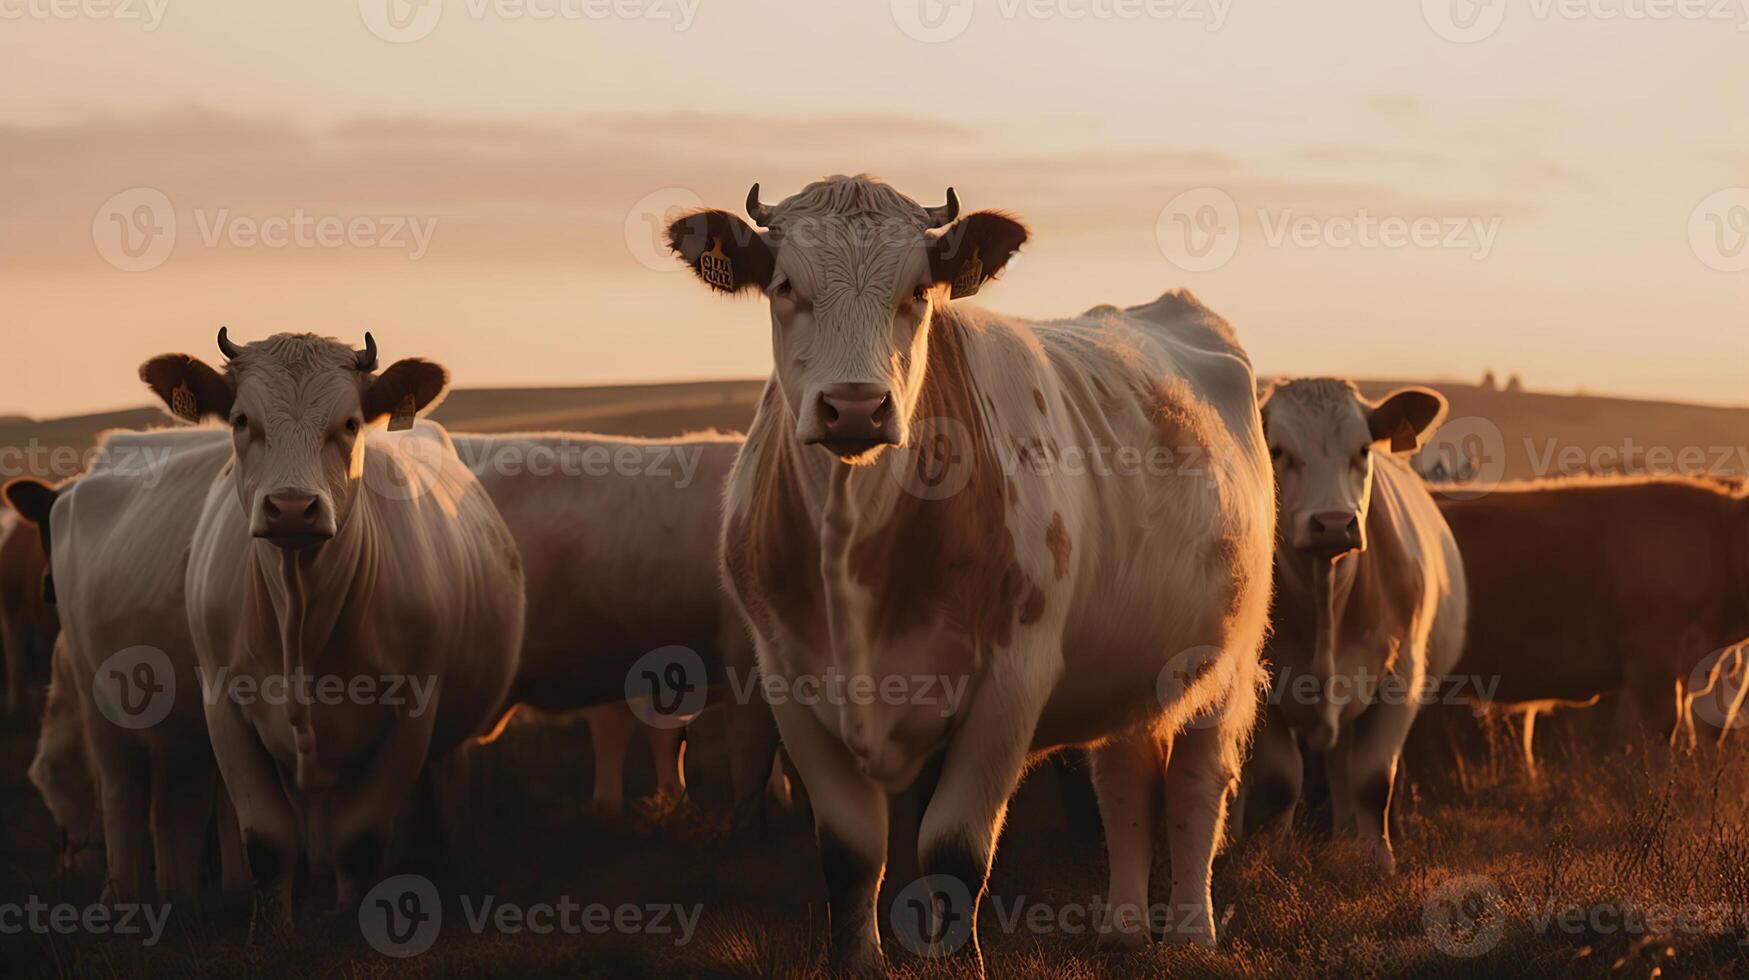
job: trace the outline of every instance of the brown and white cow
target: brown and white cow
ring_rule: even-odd
[[[1734,668],[1740,655],[1732,649],[1749,637],[1749,493],[1737,485],[1706,479],[1648,477],[1590,477],[1499,485],[1485,493],[1473,489],[1438,502],[1463,554],[1470,581],[1470,626],[1459,672],[1496,681],[1492,702],[1525,707],[1594,701],[1601,695],[1622,692],[1619,720],[1625,738],[1637,742],[1644,732],[1660,743],[1692,730],[1690,699],[1720,682],[1713,668]],[[1529,763],[1532,723],[1527,717],[1524,744]],[[1717,728],[1728,721],[1722,714],[1711,719]]]
[[[141,366],[141,377],[175,413],[192,421],[216,416],[230,425],[229,464],[205,495],[190,549],[186,609],[205,685],[207,730],[238,819],[252,874],[283,927],[290,923],[292,880],[302,858],[318,882],[333,874],[340,906],[350,906],[382,863],[428,762],[438,771],[453,751],[492,723],[514,676],[522,632],[525,584],[511,533],[440,427],[414,418],[437,401],[448,384],[444,368],[420,359],[401,360],[378,374],[374,341],[362,352],[311,334],[282,334],[239,347],[220,330],[219,347],[229,360],[223,373],[186,354],[161,355]],[[398,432],[377,427],[390,416]]]
[[[47,566],[44,539],[37,526],[13,513],[0,513],[0,643],[5,659],[5,714],[18,719],[30,704],[28,689],[32,672],[46,665],[60,626],[54,608],[45,599],[43,577]],[[28,494],[35,481],[19,481],[20,492]]]
[[[690,649],[718,693],[751,693],[726,703],[737,829],[751,832],[763,823],[766,784],[777,744],[769,710],[749,679],[756,668],[747,627],[722,589],[713,555],[719,544],[724,487],[743,438],[712,433],[669,439],[643,439],[574,433],[454,434],[451,439],[502,515],[516,540],[528,585],[527,622],[518,673],[507,702],[550,717],[581,711],[589,725],[595,758],[593,806],[602,815],[618,814],[623,806],[624,761],[632,736],[642,727],[650,742],[660,798],[676,798],[684,792],[680,719],[661,718],[626,704],[628,674],[641,657],[663,647]]]
[[[722,553],[724,579],[753,627],[762,674],[781,686],[772,709],[813,804],[830,903],[832,961],[876,969],[884,958],[874,909],[886,859],[888,793],[908,787],[933,759],[941,766],[917,842],[934,921],[926,948],[939,951],[959,940],[978,958],[974,923],[1009,798],[1031,758],[1064,745],[1091,745],[1112,867],[1107,941],[1144,943],[1153,830],[1164,787],[1177,937],[1214,942],[1208,875],[1255,712],[1269,585],[1272,491],[1248,360],[1224,321],[1181,291],[1123,312],[1107,306],[1070,320],[1032,323],[953,303],[999,274],[1028,235],[1018,220],[990,211],[958,218],[957,198],[928,209],[872,178],[837,176],[814,183],[775,207],[747,199],[757,230],[720,209],[689,214],[669,227],[669,244],[706,284],[724,293],[762,293],[769,299],[775,366],[730,483]]]
[[[1266,394],[1260,411],[1279,490],[1272,631],[1265,650],[1274,667],[1272,695],[1243,779],[1243,823],[1290,828],[1302,785],[1302,747],[1325,754],[1335,832],[1359,837],[1386,871],[1395,867],[1390,830],[1391,797],[1402,749],[1416,716],[1462,650],[1466,600],[1465,571],[1457,547],[1432,498],[1406,458],[1437,428],[1447,409],[1443,396],[1425,388],[1406,388],[1371,403],[1345,379],[1313,378],[1277,383]]]
[[[106,897],[117,902],[187,899],[202,894],[219,778],[208,739],[193,645],[183,601],[187,546],[199,513],[199,501],[230,455],[222,433],[194,430],[104,433],[89,472],[58,488],[17,481],[7,486],[8,499],[49,531],[48,552],[55,602],[63,629],[67,674],[74,681],[86,752],[97,779],[107,862]],[[61,825],[71,833],[79,821]]]

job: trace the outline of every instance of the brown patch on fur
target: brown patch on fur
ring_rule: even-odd
[[[886,524],[851,545],[850,573],[877,596],[871,622],[875,636],[892,637],[926,625],[940,614],[966,631],[976,652],[1009,644],[1027,579],[1017,559],[1014,540],[1006,524],[1004,477],[965,351],[972,328],[945,308],[931,327],[928,368],[919,394],[918,417],[954,419],[970,434],[971,445],[961,464],[972,468],[963,490],[942,500],[926,500],[907,494],[899,497]]]
[[[1045,598],[1043,592],[1035,585],[1032,586],[1018,618],[1021,625],[1030,625],[1039,621],[1042,617],[1045,606]]]
[[[1072,543],[1060,512],[1054,512],[1052,520],[1046,531],[1045,542],[1054,559],[1054,570],[1056,578],[1060,580],[1069,573]]]
[[[753,495],[744,511],[730,514],[721,547],[723,564],[755,629],[768,640],[775,637],[775,618],[812,643],[824,642],[826,635],[819,569],[819,538],[817,528],[809,521],[794,462],[790,455],[791,441],[780,436],[759,441]],[[757,433],[761,421],[782,419],[781,396],[774,384],[767,384],[753,428]]]
[[[1035,388],[1032,393],[1036,405],[1041,415],[1048,415],[1047,403],[1043,394],[1040,390]]]

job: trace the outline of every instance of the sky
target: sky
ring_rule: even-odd
[[[240,339],[301,330],[357,340],[371,329],[386,358],[420,355],[445,362],[460,387],[552,385],[761,376],[770,369],[769,323],[761,300],[714,297],[659,249],[663,221],[700,204],[738,211],[753,181],[774,201],[827,174],[872,172],[927,205],[954,186],[966,209],[1008,209],[1034,231],[1021,259],[976,301],[1014,315],[1053,317],[1187,287],[1233,324],[1261,373],[1463,380],[1519,372],[1529,388],[1749,404],[1749,0],[1432,0],[1342,5],[1262,0],[367,0],[265,5],[208,0],[0,0],[0,413],[49,417],[145,404],[137,364],[178,349],[215,361],[218,325]]]

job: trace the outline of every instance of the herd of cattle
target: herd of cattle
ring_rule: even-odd
[[[1490,701],[1528,712],[1620,692],[1623,722],[1665,743],[1687,726],[1695,696],[1742,697],[1736,644],[1749,637],[1749,497],[1726,483],[1655,477],[1524,484],[1438,499],[1406,462],[1443,421],[1445,399],[1416,387],[1371,402],[1343,379],[1293,380],[1258,391],[1247,355],[1226,323],[1185,292],[1051,322],[1022,321],[958,303],[1000,272],[1029,234],[1011,215],[918,204],[868,177],[830,177],[773,206],[748,195],[749,224],[720,209],[684,215],[667,230],[672,249],[710,289],[767,297],[776,365],[746,438],[706,435],[664,443],[698,455],[695,480],[572,476],[499,462],[533,453],[648,448],[652,443],[575,434],[453,435],[423,417],[449,384],[443,367],[413,358],[379,369],[376,348],[287,333],[239,346],[220,330],[221,370],[183,353],[151,358],[139,376],[179,419],[218,425],[106,433],[88,471],[59,485],[16,479],[0,561],[8,711],[24,711],[29,664],[53,661],[33,779],[70,844],[105,853],[105,901],[132,902],[251,888],[282,929],[294,925],[293,885],[317,884],[344,908],[409,853],[446,833],[468,747],[496,736],[513,711],[590,716],[599,809],[617,810],[631,721],[626,679],[639,657],[666,646],[697,651],[726,711],[738,827],[754,826],[770,794],[786,792],[785,756],[809,796],[828,895],[834,965],[878,969],[883,957],[875,907],[887,857],[889,794],[925,787],[916,851],[921,870],[967,884],[935,894],[937,920],[974,921],[1010,797],[1031,762],[1066,746],[1086,749],[1110,859],[1106,944],[1145,944],[1156,829],[1165,810],[1173,939],[1214,942],[1209,872],[1235,804],[1234,834],[1291,827],[1310,753],[1323,756],[1335,832],[1358,836],[1388,871],[1410,732],[1442,684],[1467,676]],[[723,677],[756,673],[788,684],[834,676],[882,697],[731,697]],[[297,677],[336,681],[347,697],[212,697],[211,689],[264,691]],[[681,793],[679,730],[650,728],[662,792]],[[409,679],[409,698],[375,697],[384,678]]]

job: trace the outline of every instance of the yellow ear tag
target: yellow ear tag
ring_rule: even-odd
[[[699,274],[709,285],[727,292],[734,292],[735,282],[731,261],[722,250],[720,239],[712,238],[712,249],[701,256],[699,262]]]
[[[978,249],[974,248],[973,253],[962,266],[952,285],[950,299],[957,299],[972,296],[978,292],[983,280],[983,268]]]
[[[388,427],[389,431],[402,431],[412,428],[417,414],[417,407],[413,395],[409,394],[401,399],[392,412]]]
[[[191,422],[199,422],[200,414],[197,401],[193,393],[186,383],[182,382],[172,391],[170,402],[171,410],[175,415]]]

